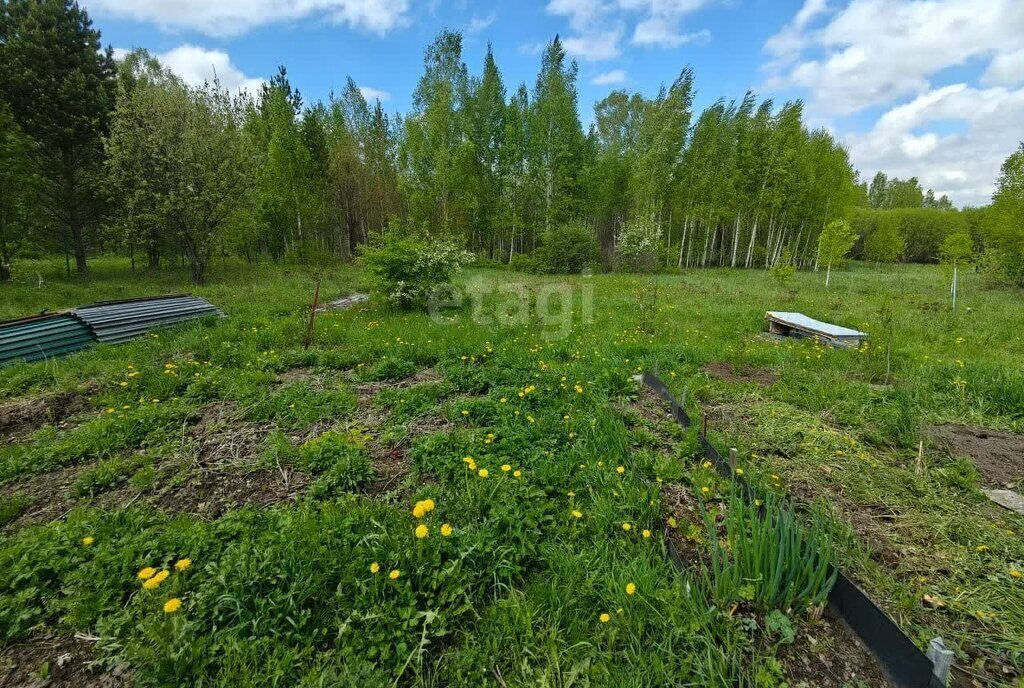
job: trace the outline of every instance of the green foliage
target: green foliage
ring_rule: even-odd
[[[821,516],[812,511],[808,527],[799,521],[790,504],[773,495],[767,495],[759,508],[737,495],[728,500],[721,532],[710,510],[704,510],[707,537],[712,546],[709,584],[717,601],[724,605],[734,602],[749,602],[767,610],[807,609],[823,604],[838,575],[831,542]]]
[[[556,274],[578,274],[588,268],[593,269],[599,260],[600,250],[596,239],[589,228],[581,224],[567,224],[558,226],[543,234],[542,242],[535,255],[537,261],[545,273]],[[515,269],[522,269],[521,265]]]
[[[315,390],[299,382],[284,385],[268,394],[261,394],[247,409],[246,416],[253,420],[272,420],[283,428],[301,428],[322,420],[334,420],[346,417],[356,408],[356,398],[348,389],[333,389]]]
[[[116,485],[129,479],[136,470],[147,461],[145,457],[133,456],[115,456],[98,462],[93,466],[80,474],[73,484],[74,492],[80,496],[93,496],[107,490]]]
[[[511,270],[522,272],[529,274],[541,274],[544,270],[544,266],[536,256],[529,254],[522,254],[518,253],[513,255],[509,261],[508,266]]]
[[[829,283],[832,265],[838,265],[854,245],[857,237],[851,228],[849,223],[843,220],[834,220],[828,224],[819,236],[819,252],[818,259],[820,263],[825,265],[827,270],[826,287]]]
[[[892,263],[900,261],[903,257],[906,245],[906,241],[895,218],[891,216],[886,216],[880,220],[877,227],[864,239],[864,257],[868,260],[878,263]]]
[[[779,260],[771,267],[769,271],[771,275],[782,288],[787,288],[791,281],[795,273],[795,266],[793,265],[791,256],[787,247],[782,253]]]
[[[375,291],[389,303],[403,310],[423,308],[438,288],[449,284],[451,280],[471,259],[470,255],[449,243],[436,241],[429,243],[411,238],[397,239],[389,238],[379,246],[363,249],[362,260],[372,279]]]
[[[1001,167],[996,190],[987,223],[986,232],[992,245],[1002,251],[1007,258],[1004,262],[1006,274],[1018,284],[1024,284],[1024,223],[1024,141],[1016,151],[1007,158]]]
[[[4,526],[13,521],[25,511],[32,504],[32,499],[27,495],[21,493],[15,492],[16,493],[0,495],[0,527]]]
[[[616,253],[617,267],[622,270],[632,272],[648,272],[656,268],[658,264],[658,248],[660,244],[661,228],[658,224],[649,219],[636,218],[623,224],[617,234],[616,243]]]
[[[0,89],[22,131],[39,147],[36,171],[48,182],[39,188],[48,198],[39,211],[51,213],[49,226],[56,228],[67,225],[79,273],[86,273],[87,233],[94,229],[101,208],[102,146],[101,138],[106,128],[115,97],[115,68],[112,48],[102,49],[99,31],[93,28],[87,12],[76,3],[59,0],[15,0],[4,4],[0,17]],[[54,248],[62,244],[58,234],[49,238],[49,246]]]

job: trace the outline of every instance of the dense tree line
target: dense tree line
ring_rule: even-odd
[[[156,269],[167,259],[187,259],[198,282],[217,253],[260,259],[312,261],[347,258],[381,237],[413,234],[446,238],[478,255],[505,262],[541,248],[593,241],[607,265],[769,267],[783,260],[805,267],[818,267],[821,232],[834,221],[853,218],[854,254],[874,260],[935,260],[945,236],[963,229],[979,242],[987,240],[947,200],[921,188],[917,180],[888,179],[883,173],[859,185],[845,149],[826,130],[807,127],[799,100],[777,106],[750,93],[736,101],[719,100],[699,113],[693,110],[695,76],[688,67],[653,97],[615,90],[594,106],[593,124],[585,132],[579,112],[576,69],[557,36],[544,49],[535,83],[508,89],[489,47],[478,76],[463,61],[461,34],[443,30],[425,52],[423,71],[406,116],[386,114],[379,101],[369,104],[352,80],[325,102],[306,103],[283,67],[256,94],[229,94],[215,82],[198,88],[184,84],[142,49],[115,63],[84,11],[72,0],[9,0],[0,9],[0,163],[0,278],[16,253],[65,251],[85,273],[87,249],[125,252]]]

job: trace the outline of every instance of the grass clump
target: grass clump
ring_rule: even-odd
[[[708,510],[704,514],[708,538],[711,545],[710,586],[717,601],[724,605],[731,603],[751,603],[763,609],[772,610],[806,609],[816,607],[824,602],[838,575],[831,542],[819,517],[812,514],[809,526],[803,525],[797,518],[791,504],[773,495],[751,503],[738,494],[728,500],[722,523],[718,524]]]
[[[311,495],[318,498],[328,497],[341,492],[355,491],[371,481],[374,476],[372,460],[365,448],[365,438],[358,433],[329,430],[301,446],[298,451],[296,465],[300,470],[323,475],[311,486]]]

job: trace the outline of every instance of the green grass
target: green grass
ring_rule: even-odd
[[[120,259],[95,260],[91,282],[64,281],[57,262],[26,266],[44,280],[0,286],[0,317],[112,298],[189,289],[221,306],[229,318],[191,323],[120,346],[102,346],[63,359],[0,369],[0,398],[8,402],[92,383],[89,408],[63,429],[44,427],[0,449],[0,485],[15,492],[44,471],[81,470],[72,488],[82,505],[54,523],[19,528],[25,497],[0,501],[7,524],[0,540],[0,643],[21,643],[43,627],[98,635],[97,654],[109,664],[127,662],[141,685],[331,685],[498,685],[496,673],[512,685],[770,685],[780,671],[773,638],[791,631],[777,615],[763,616],[759,631],[718,603],[703,569],[676,574],[662,545],[662,486],[670,481],[694,492],[707,483],[716,503],[728,504],[730,486],[698,466],[692,437],[673,428],[636,425],[625,405],[635,396],[634,373],[654,370],[697,417],[706,409],[711,437],[722,449],[737,447],[744,472],[760,492],[789,493],[824,516],[816,538],[829,538],[839,561],[922,647],[939,634],[958,649],[958,664],[987,680],[1011,683],[1024,669],[1024,582],[1009,573],[1024,566],[1024,520],[988,503],[969,462],[927,445],[917,461],[926,426],[952,422],[1023,431],[1024,419],[1020,292],[981,290],[972,274],[962,280],[958,312],[949,312],[941,270],[923,266],[855,267],[833,274],[833,289],[824,291],[822,274],[798,273],[784,292],[765,271],[712,270],[659,276],[532,277],[494,270],[470,271],[465,278],[498,287],[518,280],[536,290],[571,285],[577,314],[569,335],[534,311],[524,320],[502,318],[520,306],[508,293],[490,293],[482,308],[455,310],[456,323],[388,311],[376,303],[318,316],[314,345],[301,349],[313,278],[299,268],[218,263],[207,286],[190,289],[185,271],[131,275]],[[188,490],[202,418],[212,404],[232,410],[225,428],[205,430],[227,443],[233,428],[265,431],[246,450],[249,462],[216,470],[285,473],[292,468],[312,475],[299,500],[232,510],[212,520],[175,512],[172,501],[148,502],[159,490]],[[805,341],[776,342],[760,337],[765,310],[793,310],[879,334],[882,302],[895,295],[891,384],[884,386],[885,353],[874,343],[860,351],[829,350]],[[711,361],[772,370],[779,378],[772,386],[718,380],[700,368]],[[367,491],[376,476],[370,453],[380,443],[408,468],[380,494]],[[327,273],[320,294],[333,299],[362,286],[359,270],[347,267]],[[92,507],[88,501],[121,484],[137,498],[125,507]],[[142,590],[135,574],[145,565],[172,570],[156,590]],[[414,385],[389,385],[428,367],[439,376]],[[438,507],[421,520],[410,514],[415,501],[430,498]],[[801,601],[787,616],[800,633],[808,626]],[[587,289],[593,289],[593,323],[580,322]],[[178,614],[161,611],[171,596],[183,600]],[[944,600],[942,610],[922,604],[924,594]],[[195,562],[184,573],[171,569],[184,556]],[[364,406],[356,402],[362,389],[378,390]],[[298,367],[308,373],[295,379],[281,375]]]

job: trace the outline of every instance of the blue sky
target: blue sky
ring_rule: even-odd
[[[959,204],[986,203],[1000,164],[1024,133],[1024,3],[1014,0],[791,0],[555,0],[508,2],[376,0],[83,0],[105,42],[117,48],[146,47],[187,80],[200,81],[215,68],[225,85],[254,87],[283,64],[307,100],[324,99],[350,75],[369,95],[378,93],[388,111],[406,111],[422,66],[423,50],[442,27],[463,31],[465,60],[472,72],[478,72],[489,40],[509,91],[522,82],[532,86],[540,61],[539,47],[559,33],[580,67],[580,109],[584,123],[591,121],[593,104],[616,87],[652,94],[688,64],[695,68],[698,109],[720,97],[739,98],[749,88],[778,102],[798,96],[806,101],[808,122],[829,128],[848,145],[855,165],[868,177],[879,168],[902,177],[915,175]]]

